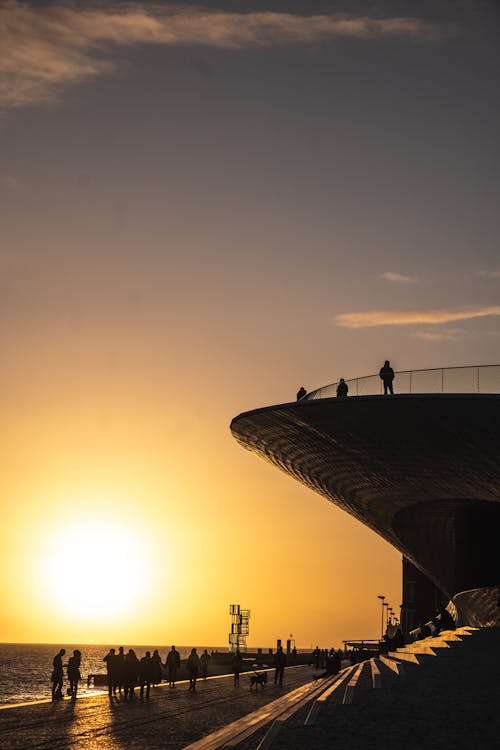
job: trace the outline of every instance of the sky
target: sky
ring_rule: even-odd
[[[336,2],[271,0],[204,2],[1,2],[0,6],[0,398],[2,418],[0,496],[0,642],[227,644],[230,602],[251,609],[249,645],[266,647],[292,635],[299,647],[338,645],[342,639],[379,637],[380,593],[398,610],[400,599],[401,556],[377,536],[324,499],[240,448],[229,432],[230,419],[245,410],[293,400],[301,384],[309,390],[339,379],[374,374],[388,357],[396,370],[500,362],[500,263],[498,251],[499,11],[495,2]]]

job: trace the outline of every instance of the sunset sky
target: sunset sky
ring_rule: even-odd
[[[217,2],[0,2],[0,307],[1,378],[0,641],[76,643],[226,644],[229,627],[228,604],[237,602],[251,609],[250,644],[266,646],[293,633],[299,647],[338,645],[341,639],[379,636],[379,594],[385,594],[395,609],[400,605],[400,556],[373,533],[323,499],[241,449],[228,431],[231,418],[248,409],[293,400],[300,385],[312,389],[333,381],[376,372],[388,357],[396,370],[500,362],[499,147],[499,10],[496,1],[324,2],[313,0],[221,0]]]

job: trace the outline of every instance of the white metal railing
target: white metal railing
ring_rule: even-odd
[[[440,368],[395,372],[394,383],[394,392],[399,394],[412,393],[500,393],[500,365],[471,366]],[[367,376],[346,380],[349,396],[383,395],[383,383],[378,373]],[[336,397],[338,381],[317,389],[304,396],[304,400],[310,400]]]

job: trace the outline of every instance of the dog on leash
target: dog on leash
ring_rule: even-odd
[[[260,673],[254,672],[250,678],[250,690],[252,690],[255,685],[256,692],[259,685],[263,690],[266,685],[267,681],[267,673],[265,672]]]

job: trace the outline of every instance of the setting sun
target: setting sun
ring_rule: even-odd
[[[107,620],[130,613],[150,590],[151,568],[146,542],[136,530],[96,518],[85,520],[85,525],[76,523],[56,530],[46,539],[47,546],[42,553],[39,573],[41,584],[47,591],[48,601],[68,616],[93,620]]]

